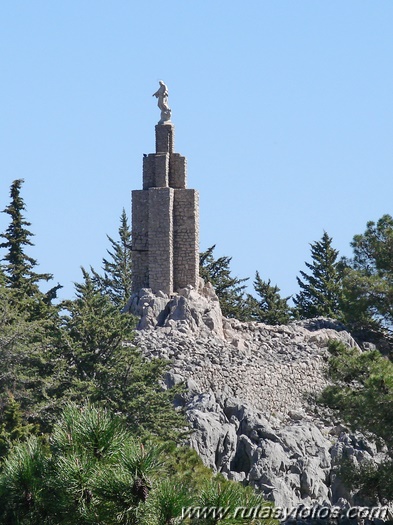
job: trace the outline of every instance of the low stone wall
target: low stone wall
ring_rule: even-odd
[[[171,299],[163,293],[160,298],[147,290],[134,297],[133,310],[141,317],[140,328],[145,329],[137,334],[136,343],[147,356],[171,359],[173,372],[192,381],[197,392],[218,392],[237,397],[265,412],[284,420],[290,412],[308,411],[306,398],[318,394],[327,384],[324,371],[329,339],[337,339],[352,346],[356,344],[350,335],[344,330],[337,331],[330,328],[316,328],[315,322],[309,329],[297,322],[288,326],[270,326],[255,322],[247,323],[222,318],[217,299],[212,288],[201,286],[199,292],[189,287],[181,291],[179,295]],[[332,326],[331,322],[324,320],[319,326]]]

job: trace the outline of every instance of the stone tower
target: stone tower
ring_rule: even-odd
[[[133,292],[137,292],[142,288],[150,288],[155,292],[162,291],[169,295],[188,285],[197,286],[199,274],[199,196],[196,190],[186,188],[186,158],[174,152],[174,127],[170,121],[170,111],[167,105],[163,111],[159,101],[161,112],[161,121],[155,126],[156,152],[143,157],[143,190],[132,190],[132,239],[133,261]]]

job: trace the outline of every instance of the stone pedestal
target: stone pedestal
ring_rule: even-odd
[[[143,157],[143,189],[132,191],[132,235],[133,257],[133,293],[144,287],[150,288],[155,292],[162,291],[168,295],[188,285],[197,286],[199,275],[199,196],[196,190],[186,189],[187,164],[185,158],[174,151],[174,126],[168,123],[155,126],[156,138],[156,153]]]

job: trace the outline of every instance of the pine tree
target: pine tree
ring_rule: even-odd
[[[258,272],[257,271],[254,283],[254,288],[258,296],[257,299],[249,295],[248,301],[250,313],[250,318],[258,322],[274,325],[284,324],[288,324],[291,318],[291,309],[288,304],[289,297],[283,299],[280,295],[280,289],[276,286],[272,286],[270,279],[266,282],[262,280]]]
[[[356,347],[347,347],[340,341],[331,341],[329,348],[331,355],[328,364],[328,371],[331,384],[323,392],[319,400],[323,404],[337,411],[339,417],[355,431],[359,431],[365,434],[371,433],[377,439],[382,440],[387,457],[380,463],[363,461],[359,466],[348,460],[343,465],[341,476],[347,484],[360,490],[368,500],[373,499],[375,504],[380,503],[384,498],[388,501],[393,501],[393,363],[376,350],[368,351],[361,351]]]
[[[212,284],[219,299],[222,312],[225,317],[232,318],[236,318],[240,320],[247,320],[247,305],[245,297],[245,293],[246,285],[242,284],[249,278],[238,278],[231,275],[230,267],[231,257],[225,256],[215,259],[213,253],[215,244],[204,252],[200,253],[200,276],[206,281]]]
[[[265,509],[268,516],[272,503],[266,503],[260,494],[255,493],[253,489],[211,474],[200,482],[194,472],[186,481],[182,473],[169,472],[165,464],[168,460],[168,451],[163,446],[150,442],[144,443],[130,434],[124,422],[111,412],[95,406],[67,404],[61,419],[55,426],[50,439],[50,448],[33,437],[13,448],[0,468],[0,520],[2,524],[39,525],[89,525],[93,524],[112,525],[168,525],[196,520],[183,517],[183,507],[227,508],[228,516],[242,509],[246,512],[250,509],[258,509],[258,514]],[[256,521],[252,518],[240,516],[227,522],[248,525]],[[219,520],[215,517],[201,517],[201,524],[213,524]],[[274,524],[271,519],[259,520],[267,525]]]
[[[354,251],[353,264],[354,269],[361,270],[370,275],[378,274],[382,276],[386,274],[393,275],[393,217],[385,213],[377,222],[369,221],[364,234],[355,235],[351,244]]]
[[[367,227],[364,234],[355,235],[351,244],[354,254],[352,260],[343,260],[343,304],[344,320],[354,335],[364,340],[374,341],[379,347],[392,347],[393,324],[393,219],[390,215],[384,215],[376,223],[371,221],[367,223]]]
[[[301,290],[293,299],[298,314],[302,319],[322,316],[336,318],[340,315],[341,311],[340,307],[341,291],[340,275],[337,258],[339,252],[332,247],[332,239],[325,231],[321,240],[311,244],[311,263],[305,263],[311,273],[300,272],[302,279],[298,277],[297,280]]]
[[[135,523],[135,518],[142,510],[146,496],[144,488],[150,487],[153,478],[160,479],[160,447],[136,442],[127,431],[123,422],[117,417],[112,417],[106,410],[88,405],[81,407],[69,404],[64,411],[62,420],[54,427],[50,450],[33,437],[25,443],[15,447],[4,463],[0,476],[0,523],[19,523],[27,525],[60,523],[65,525],[101,523],[109,525]],[[138,493],[131,488],[136,485],[142,487]]]
[[[2,211],[10,216],[11,221],[5,232],[0,235],[5,241],[0,244],[0,248],[5,248],[7,252],[3,259],[6,263],[2,266],[2,271],[6,281],[6,285],[16,291],[19,297],[34,298],[40,302],[48,304],[56,297],[56,291],[62,286],[58,285],[47,292],[47,294],[42,294],[39,290],[38,283],[43,280],[48,281],[54,277],[50,274],[46,273],[36,273],[34,269],[37,265],[37,261],[25,253],[25,246],[34,246],[30,239],[33,235],[27,228],[32,224],[25,220],[23,213],[25,209],[25,204],[20,194],[21,187],[23,183],[23,179],[19,179],[12,182],[10,193],[11,203]]]
[[[11,449],[11,454],[5,460],[0,471],[0,522],[6,525],[11,525],[15,524],[28,525],[42,524],[49,525],[54,522],[47,521],[46,507],[51,498],[45,488],[46,477],[48,473],[49,460],[42,444],[35,436],[31,436],[26,442],[19,443]]]
[[[103,267],[104,275],[102,276],[92,269],[93,279],[109,297],[113,303],[120,309],[124,307],[131,295],[132,282],[131,247],[131,232],[128,223],[128,219],[124,208],[120,217],[119,240],[116,241],[108,235],[106,235],[111,245],[111,249],[107,251],[110,259],[103,258]]]

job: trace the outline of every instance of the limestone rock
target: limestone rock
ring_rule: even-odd
[[[362,504],[342,483],[337,474],[337,467],[342,456],[351,457],[356,464],[365,460],[378,461],[380,456],[375,446],[360,436],[351,435],[343,425],[333,421],[328,412],[319,409],[320,417],[316,413],[315,397],[328,383],[324,373],[329,339],[335,339],[354,347],[356,343],[343,326],[332,320],[322,318],[294,323],[287,326],[270,326],[255,322],[245,323],[222,317],[218,300],[211,285],[201,282],[198,289],[188,286],[171,297],[144,289],[130,299],[128,310],[141,317],[135,341],[148,358],[162,357],[171,360],[171,369],[166,378],[166,385],[170,387],[182,380],[187,383],[190,392],[176,403],[182,403],[193,430],[190,443],[198,452],[205,464],[229,478],[250,484],[263,492],[266,498],[284,507],[301,504],[308,505],[344,502]]]
[[[162,292],[155,294],[149,289],[145,288],[133,295],[124,310],[140,318],[137,329],[141,330],[160,327],[177,329],[184,333],[189,331],[193,332],[204,331],[223,338],[222,315],[218,299],[210,283],[205,283],[200,278],[198,290],[189,285],[170,297]]]

